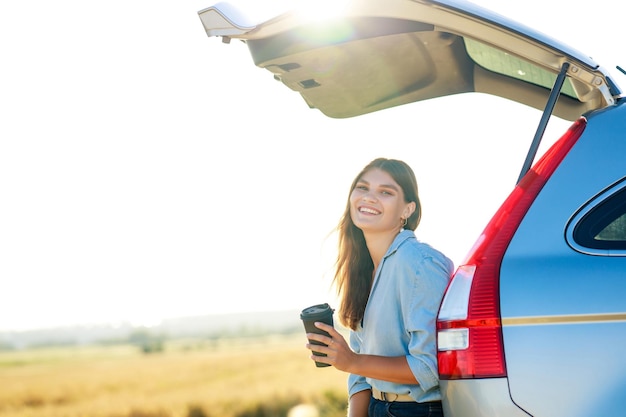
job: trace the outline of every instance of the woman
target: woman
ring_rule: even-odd
[[[441,299],[453,270],[453,263],[440,252],[417,240],[414,232],[421,218],[421,210],[415,176],[411,168],[403,161],[380,158],[371,162],[361,171],[352,184],[346,209],[339,224],[339,249],[334,280],[341,302],[338,314],[340,322],[350,329],[350,344],[331,326],[316,322],[317,327],[331,335],[306,334],[308,338],[329,346],[307,344],[307,349],[328,355],[324,357],[311,355],[311,359],[329,364],[342,371],[348,372],[349,417],[416,416],[442,416],[436,357],[436,342],[435,321]]]

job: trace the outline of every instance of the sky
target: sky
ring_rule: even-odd
[[[151,326],[166,318],[251,311],[297,310],[323,302],[337,303],[331,283],[335,242],[331,233],[343,211],[352,178],[370,160],[380,156],[403,159],[415,169],[424,211],[417,235],[459,263],[515,183],[541,113],[503,100],[469,95],[418,103],[351,119],[335,120],[307,107],[301,97],[272,79],[271,73],[255,67],[243,42],[226,43],[206,36],[196,12],[214,4],[210,1],[118,0],[97,3],[75,0],[12,2],[0,3],[0,115],[0,331],[123,322]],[[481,0],[476,2],[557,38],[586,53],[612,72],[619,85],[626,85],[626,77],[613,68],[626,62],[619,35],[621,24],[608,0],[599,1],[584,10],[562,2]],[[546,145],[559,137],[570,124],[553,118],[546,133]],[[238,0],[239,7],[258,7],[260,0]]]

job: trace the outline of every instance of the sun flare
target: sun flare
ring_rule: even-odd
[[[297,3],[295,10],[301,18],[311,21],[319,21],[330,20],[342,16],[345,12],[349,3],[349,0],[320,0],[316,1],[306,0],[302,0]]]

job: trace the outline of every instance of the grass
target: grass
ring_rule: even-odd
[[[271,336],[242,340],[222,340],[212,343],[171,342],[162,353],[146,355],[134,346],[52,348],[0,353],[0,417],[254,417],[287,416],[290,409],[301,404],[314,405],[320,417],[334,417],[345,416],[346,394],[346,375],[332,368],[316,368],[304,346],[306,342],[303,334],[284,336]]]

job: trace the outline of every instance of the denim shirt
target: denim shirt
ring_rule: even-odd
[[[361,325],[354,331],[350,331],[350,346],[357,353],[391,357],[405,356],[418,384],[400,384],[351,374],[348,378],[348,391],[350,396],[356,393],[373,387],[383,392],[399,394],[408,394],[418,402],[441,400],[438,375],[436,351],[436,318],[442,297],[453,271],[453,264],[451,260],[430,246],[417,240],[413,230],[403,230],[395,238],[377,269]]]

